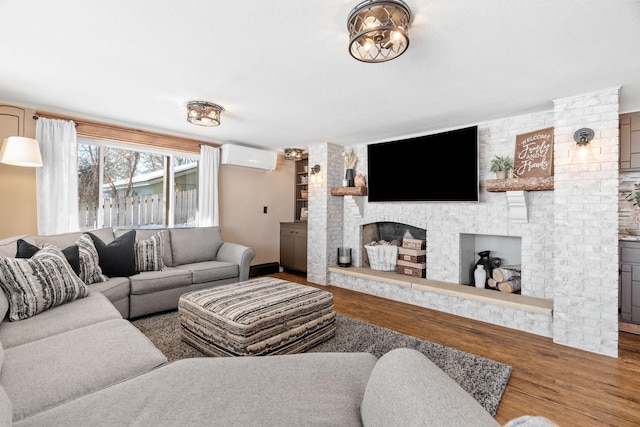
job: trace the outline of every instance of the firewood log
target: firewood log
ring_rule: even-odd
[[[507,281],[499,282],[498,285],[498,289],[502,292],[506,292],[510,293],[517,292],[521,287],[521,279],[519,278],[514,278],[514,279]]]
[[[513,278],[520,277],[520,273],[521,273],[519,265],[511,265],[509,266],[503,266],[496,268],[492,269],[492,277],[498,282],[502,282],[511,280]]]

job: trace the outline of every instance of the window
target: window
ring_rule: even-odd
[[[78,137],[79,228],[85,230],[103,227],[124,228],[155,228],[172,226],[189,227],[196,225],[198,169],[198,156],[182,153],[178,154],[160,150]]]

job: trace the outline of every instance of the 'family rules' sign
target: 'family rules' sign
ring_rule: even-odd
[[[533,177],[549,177],[553,175],[553,143],[554,127],[543,129],[516,136],[516,146],[514,160],[513,176],[518,178]]]

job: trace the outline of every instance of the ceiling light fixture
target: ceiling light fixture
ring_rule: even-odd
[[[303,150],[298,148],[285,148],[284,151],[284,158],[287,160],[298,160],[302,158],[302,156]]]
[[[203,101],[192,101],[187,103],[187,121],[195,125],[208,126],[218,126],[220,123],[220,114],[223,108],[215,104]]]
[[[377,63],[392,60],[405,52],[409,44],[408,32],[411,14],[408,6],[402,0],[367,0],[358,4],[351,12],[348,19],[348,30],[350,35],[349,50],[351,56],[360,61]]]
[[[16,166],[31,167],[41,167],[43,164],[37,140],[30,138],[14,136],[3,139],[5,140],[0,150],[0,163]]]

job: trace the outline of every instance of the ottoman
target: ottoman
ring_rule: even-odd
[[[180,297],[178,306],[181,336],[184,341],[206,354],[216,356],[247,356],[287,354],[302,352],[332,337],[335,332],[335,314],[333,308],[333,295],[327,291],[274,278],[265,277],[187,293]]]

